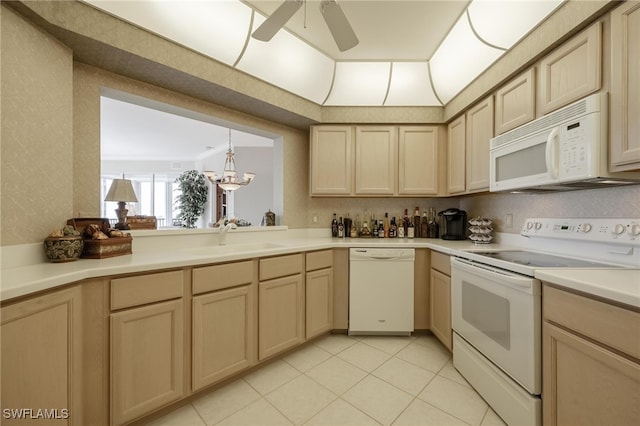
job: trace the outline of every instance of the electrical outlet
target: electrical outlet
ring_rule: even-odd
[[[318,223],[318,219],[317,215],[314,214],[312,218],[312,222],[314,223]]]
[[[509,229],[513,227],[513,214],[511,213],[506,213],[504,217],[504,227],[507,229]]]

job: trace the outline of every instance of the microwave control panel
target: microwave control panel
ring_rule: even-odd
[[[582,118],[570,123],[564,124],[558,127],[558,170],[560,177],[583,176],[589,173],[589,167],[593,150],[593,141],[595,129],[592,128],[593,121]]]

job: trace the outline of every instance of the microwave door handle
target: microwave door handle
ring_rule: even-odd
[[[547,139],[545,153],[545,160],[547,168],[548,173],[553,179],[557,179],[558,175],[558,166],[557,168],[558,156],[557,152],[558,144],[558,128],[554,128],[550,133]]]

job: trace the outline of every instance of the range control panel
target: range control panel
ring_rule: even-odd
[[[640,246],[640,218],[545,218],[528,218],[525,222],[521,231],[521,235],[529,237],[537,237],[558,238],[568,240],[590,241],[595,242]]]

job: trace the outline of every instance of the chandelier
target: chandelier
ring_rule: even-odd
[[[217,185],[222,189],[226,191],[233,191],[252,182],[255,177],[255,173],[245,172],[242,179],[239,179],[237,174],[234,157],[234,153],[231,144],[231,129],[229,129],[229,136],[228,147],[223,172],[221,177],[218,177],[215,171],[205,171],[203,172],[210,182]]]

